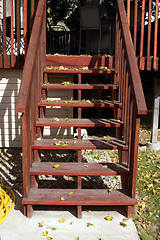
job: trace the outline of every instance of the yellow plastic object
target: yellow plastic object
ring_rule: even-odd
[[[13,207],[15,204],[15,196],[12,190],[8,187],[1,184],[0,185],[0,224],[2,224],[6,218],[8,213]]]

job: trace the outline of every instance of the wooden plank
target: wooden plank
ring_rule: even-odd
[[[142,7],[141,22],[141,31],[140,46],[140,63],[139,68],[141,69],[142,60],[143,54],[144,39],[144,28],[145,14],[145,0],[142,0]]]
[[[82,119],[71,118],[67,118],[66,121],[64,117],[64,119],[60,118],[57,121],[57,118],[39,118],[36,123],[36,126],[42,127],[46,126],[57,127],[61,126],[62,127],[83,127],[81,128],[86,127],[123,127],[123,122],[117,121],[119,120],[111,119],[88,119],[80,118]]]
[[[134,37],[133,42],[134,40],[134,47],[135,53],[136,55],[136,50],[137,36],[137,19],[138,5],[138,0],[135,0],[134,9]]]
[[[81,67],[79,66],[84,67],[88,66],[90,68],[98,67],[102,66],[106,66],[109,68],[113,68],[113,57],[97,56],[46,56],[46,66],[52,66],[54,67],[62,65],[65,67],[72,68]]]
[[[132,206],[137,204],[137,200],[133,198],[130,198],[128,194],[124,191],[120,190],[114,190],[113,189],[111,193],[108,193],[107,189],[96,189],[79,189],[81,190],[75,189],[31,189],[28,198],[23,198],[22,204],[43,205],[76,205],[74,206],[81,205],[99,205],[103,206],[108,205],[112,206],[113,205],[121,206],[124,205],[130,205]],[[65,201],[61,201],[61,197],[65,197]],[[73,192],[73,195],[68,193]]]
[[[150,47],[151,41],[151,14],[152,4],[152,0],[149,0],[149,2],[148,9],[149,7],[148,14],[148,32],[147,47],[147,70],[149,70],[150,66],[149,68],[150,64],[150,49],[151,45]]]
[[[93,101],[87,102],[87,100],[83,101],[75,100],[70,101],[72,100],[49,100],[47,101],[41,100],[41,102],[39,102],[38,106],[41,107],[51,106],[52,107],[60,106],[63,107],[83,107],[81,108],[86,107],[122,107],[122,103],[119,103],[121,102],[115,100],[111,101],[109,101],[105,100],[99,103],[99,101],[97,100],[98,102],[91,102]]]
[[[17,59],[16,63],[17,67],[20,66],[20,26],[21,28],[20,23],[20,0],[17,0],[16,3],[16,17],[17,31]]]
[[[84,140],[76,139],[78,140],[66,139],[51,140],[49,139],[45,139],[38,141],[39,140],[35,140],[33,145],[32,148],[33,149],[72,149],[76,150],[87,149],[103,149],[124,150],[128,150],[128,146],[122,141],[117,139],[112,140],[108,140],[108,141],[104,139],[100,140]]]
[[[130,26],[130,0],[127,0],[127,13],[128,23]]]
[[[33,175],[51,175],[60,176],[64,175],[79,176],[97,176],[104,175],[108,176],[121,175],[127,175],[129,174],[129,170],[127,168],[120,164],[112,163],[105,163],[107,164],[101,163],[90,163],[68,162],[67,163],[61,162],[41,162],[39,163],[34,163],[31,168],[30,170],[30,174]],[[57,164],[61,165],[60,166],[60,168],[54,168],[53,166]]]
[[[27,26],[28,28],[27,23],[27,13],[28,15],[27,10],[27,4],[28,0],[24,0],[24,43],[25,55],[26,57],[27,51],[27,40],[28,42],[27,35]]]
[[[3,60],[4,64],[3,62],[4,65],[3,65],[5,69],[7,66],[7,60],[6,45],[6,0],[3,0]]]
[[[113,74],[117,73],[117,70],[102,70],[90,69],[86,70],[80,69],[76,68],[78,69],[70,69],[62,70],[46,69],[45,68],[44,73],[55,74],[53,73],[60,74],[65,74],[63,73],[68,74],[92,74],[96,75],[103,74],[101,75]]]
[[[116,84],[72,84],[72,83],[69,85],[57,84],[47,83],[42,85],[42,89],[103,89],[101,90],[106,89],[104,90],[111,89],[117,89],[118,87],[118,85]]]
[[[157,47],[158,33],[158,21],[159,7],[159,0],[156,0],[156,7],[155,22],[154,37],[154,45],[153,60],[153,67],[154,71],[156,69],[157,61]]]
[[[10,0],[11,14],[11,67],[14,67],[14,11],[13,0]]]

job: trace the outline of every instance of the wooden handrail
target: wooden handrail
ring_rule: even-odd
[[[45,13],[45,0],[39,0],[39,4],[38,5],[34,22],[32,31],[29,45],[26,59],[23,72],[22,78],[22,82],[21,84],[19,93],[16,107],[16,111],[17,113],[20,112],[24,113],[25,111],[25,109],[31,88],[33,68],[36,56],[37,48],[39,42],[42,26]],[[45,60],[46,59],[42,60],[45,61]]]
[[[122,35],[124,40],[124,44],[126,52],[127,64],[131,75],[132,85],[134,93],[135,103],[136,101],[137,113],[138,115],[142,115],[147,113],[147,109],[144,96],[143,90],[140,77],[139,70],[137,65],[136,58],[135,54],[132,40],[128,22],[125,10],[124,4],[122,0],[117,0],[118,9],[120,22],[121,23],[122,31]]]

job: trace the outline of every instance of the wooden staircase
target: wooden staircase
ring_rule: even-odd
[[[110,58],[98,57],[97,61],[93,56],[81,58],[71,61],[72,58],[66,56],[67,62],[61,56],[59,59],[64,68],[55,63],[56,56],[49,59],[46,66],[45,45],[45,0],[39,0],[37,11],[34,22],[27,57],[25,63],[20,91],[16,108],[16,112],[22,112],[23,155],[23,175],[24,197],[22,202],[25,208],[25,213],[28,217],[32,216],[33,209],[35,205],[72,205],[77,206],[77,214],[79,219],[82,214],[82,206],[90,205],[111,206],[125,206],[126,210],[126,215],[130,217],[137,202],[135,198],[136,192],[136,184],[139,130],[140,124],[140,115],[147,113],[142,87],[131,38],[123,2],[120,0],[117,1],[116,34],[115,69],[108,64]],[[121,175],[122,189],[91,189],[83,188],[82,181],[82,176],[114,176]],[[90,163],[82,161],[82,150],[105,149],[118,150],[119,154],[119,163]],[[38,182],[38,176],[42,175],[57,176],[71,176],[77,179],[77,188],[59,189],[40,188]],[[41,155],[42,150],[77,151],[77,159],[73,162],[54,161],[42,162]],[[52,136],[52,139],[44,139],[43,130],[46,126],[53,128],[58,127],[65,128],[78,128],[78,139],[55,139],[56,136]],[[105,138],[81,139],[81,128],[93,128],[97,127],[106,129],[111,128],[116,128],[116,138]],[[76,91],[77,95],[76,99],[55,100],[47,98],[48,90],[55,90],[59,89]],[[97,108],[112,111],[113,118],[84,118],[82,109]],[[104,90],[106,93],[109,89],[112,93],[112,100],[102,99],[82,99],[82,94],[84,90],[91,91],[96,89],[98,91]],[[75,80],[72,84],[49,83],[49,76],[53,74],[58,77],[58,74],[69,75],[73,75]],[[56,107],[78,109],[77,116],[60,118],[54,114]],[[84,79],[88,76],[95,76],[99,81],[95,84],[87,84]],[[45,118],[45,109],[48,107],[53,108],[53,113],[52,118]],[[105,80],[103,84],[100,80],[103,75]],[[87,65],[85,61],[89,61]]]

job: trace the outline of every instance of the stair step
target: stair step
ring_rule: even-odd
[[[22,204],[39,205],[76,205],[74,206],[81,205],[94,205],[98,206],[117,205],[121,206],[125,205],[132,206],[137,204],[137,200],[133,198],[130,198],[127,192],[126,191],[118,190],[113,190],[109,192],[105,189],[30,189],[30,190],[29,194],[27,198],[23,198]],[[62,196],[65,200],[63,202],[61,199]]]
[[[98,74],[104,75],[113,74],[111,75],[117,74],[117,70],[109,70],[111,69],[106,70],[90,69],[85,69],[87,70],[79,68],[78,70],[78,68],[74,69],[62,69],[62,70],[57,67],[57,71],[56,68],[56,67],[52,69],[52,67],[48,67],[48,69],[46,69],[45,68],[44,73],[53,74],[53,73],[60,74],[87,74],[98,75],[96,74],[100,75]]]
[[[111,140],[102,139],[98,140],[84,140],[62,139],[58,139],[54,140],[48,139],[44,139],[40,140],[35,140],[33,146],[32,144],[32,149],[61,149],[65,150],[70,149],[74,150],[87,149],[101,149],[120,150],[128,150],[128,146],[122,141],[117,139]]]
[[[115,100],[111,101],[107,101],[107,100],[102,101],[102,102],[97,100],[97,101],[98,102],[94,101],[95,102],[86,100],[85,101],[75,100],[52,100],[48,99],[50,100],[41,100],[38,105],[39,106],[43,107],[50,106],[55,107],[53,106],[70,107],[101,107],[117,107],[121,108],[122,107],[122,103],[119,103],[121,102]]]
[[[57,127],[61,126],[62,127],[98,127],[121,127],[123,126],[123,122],[113,119],[83,119],[65,118],[45,118],[39,118],[36,123],[36,126],[42,127],[46,126]]]
[[[99,176],[101,175],[106,176],[123,175],[127,175],[130,173],[129,172],[128,168],[127,168],[121,164],[115,163],[88,163],[82,162],[84,163],[74,162],[47,162],[37,162],[32,165],[32,166],[30,170],[30,174],[33,175],[53,175],[58,176],[62,175],[81,176]],[[60,164],[59,168],[54,168],[53,166],[57,165],[55,164]]]
[[[86,89],[103,89],[101,90],[106,89],[104,90],[110,89],[114,89],[114,90],[118,88],[118,85],[114,84],[72,84],[72,83],[69,85],[59,84],[55,84],[47,83],[42,85],[42,89],[83,89],[81,90]]]

